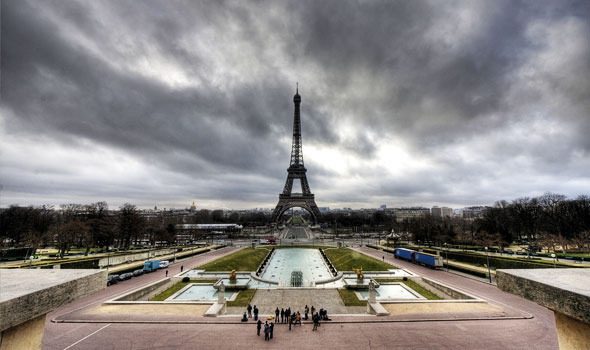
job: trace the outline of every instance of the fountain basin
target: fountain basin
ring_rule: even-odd
[[[369,288],[369,284],[371,280],[370,278],[365,278],[361,280],[360,280],[356,278],[344,278],[343,280],[345,288],[350,289],[367,289]],[[380,284],[373,280],[373,281],[375,288],[379,288]]]

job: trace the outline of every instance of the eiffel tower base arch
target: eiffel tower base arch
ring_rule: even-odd
[[[287,210],[291,208],[298,207],[302,208],[310,213],[313,223],[316,224],[321,215],[320,211],[315,202],[314,195],[289,195],[281,194],[279,197],[279,201],[273,212],[272,219],[273,222],[277,223],[281,217]]]

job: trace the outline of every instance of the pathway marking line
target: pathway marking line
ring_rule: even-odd
[[[63,349],[64,350],[70,349],[72,347],[78,344],[88,338],[97,333],[110,326],[111,325],[110,323],[106,325],[95,331],[84,337],[72,344]]]

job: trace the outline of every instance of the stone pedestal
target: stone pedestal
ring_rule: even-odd
[[[226,301],[225,296],[225,286],[222,281],[219,286],[218,293],[218,299],[217,303],[220,304],[225,304]]]

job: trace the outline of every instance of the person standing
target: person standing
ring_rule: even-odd
[[[307,320],[308,320],[308,317],[309,309],[307,305],[305,305],[304,312],[304,319]]]
[[[318,318],[317,314],[312,314],[313,326],[312,332],[313,331],[317,331],[319,321]]]
[[[262,324],[261,320],[258,320],[257,324],[256,322],[257,326],[257,335],[260,336],[260,332],[261,330]]]
[[[166,269],[165,274],[166,277],[168,277],[168,269]]]
[[[253,308],[254,316],[254,320],[258,320],[258,315],[259,311],[256,305],[255,304]]]
[[[312,316],[312,318],[315,313],[315,308],[312,304],[311,309],[311,311],[310,309]]]
[[[251,304],[248,304],[247,308],[248,318],[252,318],[252,308]]]
[[[184,272],[183,271],[184,266],[182,265],[181,264],[180,271],[180,272]]]
[[[274,323],[273,324],[272,320],[269,327],[270,339],[273,339],[273,335]]]
[[[264,330],[264,336],[265,336],[264,340],[267,341],[269,340],[270,332],[268,321],[265,321]]]
[[[281,323],[285,323],[284,322],[285,311],[284,308],[281,308],[280,315],[281,320],[280,321]],[[277,321],[278,323],[278,320]]]

